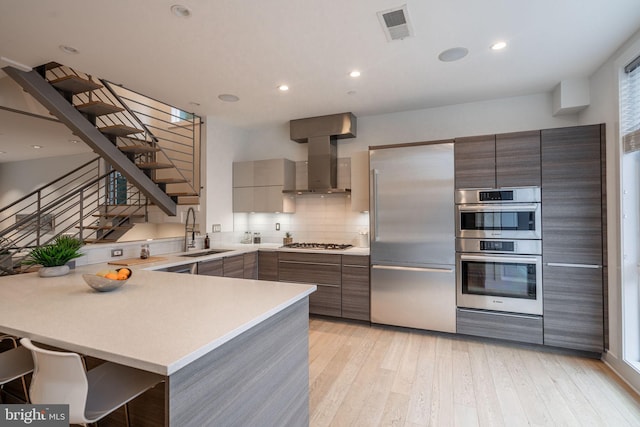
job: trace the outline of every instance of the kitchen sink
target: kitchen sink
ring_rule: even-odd
[[[187,257],[198,257],[227,252],[231,251],[233,250],[225,249],[214,249],[212,250],[202,251],[189,253],[180,255],[180,256]]]

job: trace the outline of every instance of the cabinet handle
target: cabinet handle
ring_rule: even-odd
[[[372,240],[374,241],[378,241],[378,214],[379,210],[378,205],[378,176],[379,172],[376,168],[371,171],[372,177],[372,200],[373,208],[372,223],[373,221],[372,228],[373,233]]]
[[[341,288],[341,285],[337,285],[320,283],[313,282],[309,282],[291,281],[281,280],[278,282],[285,283],[295,283],[300,284],[300,283],[316,285],[316,286],[320,286],[336,288]]]
[[[553,267],[560,267],[579,268],[598,269],[603,267],[601,265],[591,264],[582,264],[562,263],[545,263],[546,266]]]
[[[369,266],[367,265],[359,265],[343,264],[343,267],[361,268],[367,268],[368,270]]]
[[[446,273],[452,273],[454,269],[444,268],[432,268],[412,267],[390,266],[376,265],[371,267],[374,269],[383,270],[397,270],[402,271],[423,272]]]
[[[340,264],[330,263],[311,262],[295,261],[289,261],[283,260],[285,261],[278,261],[281,263],[299,264],[310,265],[314,265],[333,266],[340,266]]]

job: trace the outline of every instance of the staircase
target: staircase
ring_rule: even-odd
[[[8,66],[3,70],[44,106],[123,176],[135,186],[167,215],[175,215],[177,203],[197,204],[200,191],[200,129],[201,121],[199,117],[174,108],[169,105],[103,80],[96,81],[92,76],[81,73],[55,62],[49,62],[27,73]]]
[[[86,243],[114,242],[137,222],[146,222],[149,206],[154,205],[170,216],[176,215],[177,204],[198,204],[200,192],[200,118],[105,80],[101,80],[51,61],[27,73],[8,66],[2,69],[88,145],[100,156],[12,203],[0,210],[0,275],[18,273],[20,262],[29,248],[46,244],[61,234],[69,234],[77,236]]]

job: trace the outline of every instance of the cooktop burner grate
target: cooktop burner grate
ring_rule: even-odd
[[[283,245],[284,248],[300,249],[333,250],[343,250],[348,249],[353,246],[349,244],[322,243],[311,243],[301,242],[299,243],[294,243]]]

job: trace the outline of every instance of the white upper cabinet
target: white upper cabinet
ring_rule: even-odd
[[[290,213],[295,212],[295,199],[290,195],[282,194],[283,190],[293,190],[295,186],[295,162],[285,159],[272,159],[266,160],[239,162],[233,163],[233,212],[277,212]]]

